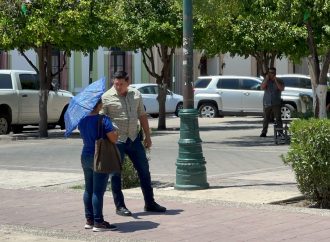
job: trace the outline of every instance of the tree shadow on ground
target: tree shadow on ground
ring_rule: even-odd
[[[40,137],[38,127],[25,127],[22,132],[17,134],[11,133],[9,135],[12,139],[17,140],[36,139],[40,138],[41,139],[66,139],[65,135],[64,137],[65,131],[66,130],[56,129],[52,129],[48,130],[48,137]],[[67,138],[72,139],[81,139],[81,137],[79,131],[73,131],[73,133]]]
[[[217,144],[221,145],[221,144],[234,147],[251,147],[270,146],[275,146],[288,145],[283,143],[284,144],[275,145],[275,141],[273,136],[269,136],[264,138],[260,138],[256,133],[256,136],[249,136],[231,137],[224,139],[226,140],[218,141],[206,141],[202,143],[209,144]]]
[[[203,132],[214,131],[228,131],[254,129],[261,129],[261,125],[250,125],[248,126],[244,124],[240,125],[231,125],[225,124],[227,125],[220,124],[219,125],[205,126],[199,126],[199,131]],[[169,128],[165,130],[162,130],[152,129],[152,136],[162,136],[166,135],[170,132],[172,134],[180,133],[180,127],[176,128]]]
[[[297,183],[293,182],[263,182],[259,183],[255,182],[257,183],[245,184],[227,185],[220,186],[218,185],[214,186],[210,186],[209,189],[219,189],[232,188],[249,187],[268,186],[266,187],[277,186],[286,186],[297,185]]]

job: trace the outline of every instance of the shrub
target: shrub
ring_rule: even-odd
[[[123,164],[121,177],[122,179],[122,188],[125,189],[131,188],[139,186],[139,179],[136,171],[131,160],[130,160],[128,156],[125,156],[125,158]]]
[[[307,119],[313,118],[314,116],[314,114],[312,110],[310,109],[308,109],[305,113],[294,111],[292,113],[292,118]]]
[[[285,164],[291,166],[295,174],[299,190],[304,194],[306,198],[321,208],[330,208],[330,120],[326,119],[316,119],[312,118],[307,120],[294,120],[291,125],[290,129],[291,135],[291,141],[290,148],[286,156],[282,157]]]

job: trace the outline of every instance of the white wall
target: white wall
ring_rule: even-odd
[[[142,54],[140,50],[135,53],[133,51],[133,58],[132,58],[134,63],[133,64],[133,69],[134,83],[141,83],[142,75]]]
[[[10,64],[9,68],[11,69],[24,70],[34,70],[31,66],[19,52],[16,49],[10,52]],[[35,52],[36,51],[30,50],[28,51],[26,51],[25,54],[36,67],[38,67],[37,60],[37,56]]]
[[[99,79],[105,76],[104,70],[105,62],[104,57],[105,59],[104,51],[102,47],[99,47],[97,51],[96,50],[97,56],[97,79]]]
[[[236,56],[233,58],[226,54],[224,57],[224,61],[225,65],[223,69],[224,72],[222,73],[225,75],[245,75],[250,76],[252,75],[251,70],[251,59],[250,57],[246,59],[242,58],[243,57]]]
[[[283,58],[280,60],[276,60],[276,66],[275,64],[277,74],[286,74],[290,73],[289,71],[289,67],[288,60],[287,58]]]
[[[207,60],[207,71],[208,75],[218,75],[220,74],[219,69],[219,63],[220,61],[219,56],[216,56]]]
[[[89,55],[84,56],[86,55],[81,54],[82,60],[82,71],[81,69],[82,77],[82,87],[85,87],[89,85]],[[79,70],[74,70],[77,71]]]

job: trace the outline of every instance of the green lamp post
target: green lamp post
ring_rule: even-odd
[[[198,112],[194,107],[193,86],[193,37],[192,14],[192,0],[184,0],[183,4],[183,69],[184,95],[183,108],[180,112],[180,129],[179,150],[179,156],[176,163],[176,178],[175,189],[182,190],[194,190],[205,189],[209,187],[207,180],[205,162],[202,151],[201,140],[199,135]]]

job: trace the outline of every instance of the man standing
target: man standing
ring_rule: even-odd
[[[277,78],[276,77],[276,68],[272,67],[273,68],[269,68],[269,70],[264,80],[261,85],[261,89],[265,90],[264,91],[263,104],[264,111],[263,128],[260,137],[266,137],[267,132],[271,114],[273,112],[276,121],[276,125],[278,129],[283,127],[282,123],[281,114],[281,93],[284,89],[284,84],[282,80]]]
[[[146,156],[145,148],[150,148],[152,144],[150,136],[148,119],[145,111],[141,94],[139,91],[133,88],[129,87],[130,82],[128,75],[125,71],[119,71],[114,74],[114,82],[112,87],[102,96],[103,104],[103,113],[109,116],[114,123],[118,126],[119,130],[118,129],[119,136],[117,145],[123,159],[126,153],[131,160],[138,174],[141,188],[143,193],[145,203],[144,210],[150,212],[165,212],[166,208],[161,206],[154,201],[154,197],[149,168],[148,160]],[[131,216],[132,214],[126,207],[121,185],[121,177],[118,173],[112,175],[111,182],[112,192],[117,214],[123,216]],[[138,119],[144,132],[145,140],[141,135],[138,129]]]

